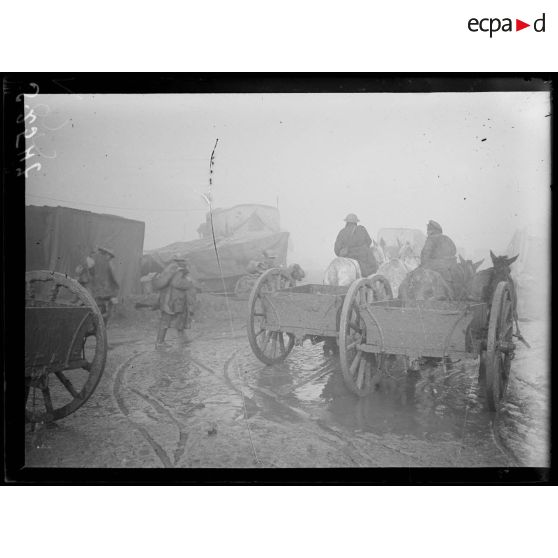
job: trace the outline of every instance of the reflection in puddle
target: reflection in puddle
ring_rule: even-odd
[[[296,347],[282,364],[271,367],[262,366],[248,349],[239,355],[244,367],[248,384],[271,390],[289,406],[303,410],[311,416],[351,433],[370,433],[378,435],[412,436],[419,440],[460,442],[467,445],[469,449],[484,455],[493,452],[501,456],[502,448],[496,448],[493,427],[494,414],[487,412],[485,400],[485,385],[478,379],[478,359],[465,359],[449,364],[445,372],[440,364],[433,363],[424,366],[419,373],[405,373],[403,359],[397,358],[392,361],[388,376],[384,377],[375,391],[365,398],[358,398],[348,391],[344,384],[338,358],[324,356],[322,343],[314,345],[307,341],[302,347]],[[505,424],[506,437],[513,442],[515,448],[525,444],[534,435],[526,430],[524,422],[532,422],[525,414],[532,411],[531,407],[523,408],[514,393],[519,382],[514,379],[501,412],[503,419],[498,421],[498,431]],[[526,376],[523,367],[518,366],[524,351],[519,351],[514,370],[512,364],[512,378]],[[545,444],[539,443],[537,438],[531,445],[541,446],[544,450]],[[531,350],[529,357],[535,356]]]
[[[344,388],[340,373],[331,376],[329,383],[323,395],[330,400],[326,413],[345,427],[381,434],[390,433],[401,435],[411,434],[419,438],[430,439],[452,437],[461,438],[466,425],[467,433],[473,433],[486,440],[491,438],[491,416],[484,411],[484,401],[481,387],[478,382],[477,361],[472,360],[457,365],[459,370],[448,370],[446,377],[441,366],[423,368],[420,373],[405,373],[402,362],[396,362],[397,371],[391,370],[392,376],[382,380],[377,390],[365,398],[355,400]],[[465,414],[468,420],[465,425]]]
[[[473,435],[479,443],[485,443],[492,439],[491,424],[492,416],[484,409],[484,386],[478,383],[478,361],[473,359],[458,362],[449,366],[445,375],[441,366],[425,366],[420,373],[405,373],[403,359],[394,359],[389,369],[389,376],[382,378],[376,390],[364,398],[357,398],[345,388],[337,357],[324,357],[322,344],[313,346],[307,341],[303,347],[296,347],[286,361],[273,367],[252,366],[248,374],[250,383],[269,389],[284,399],[291,406],[300,408],[335,425],[354,431],[369,432],[376,434],[412,435],[421,439],[462,439],[464,432],[469,436]],[[249,352],[239,358],[254,360]]]

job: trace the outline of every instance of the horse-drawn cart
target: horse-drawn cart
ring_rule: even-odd
[[[389,282],[382,276],[358,279],[349,288],[318,285],[291,286],[282,270],[272,269],[262,275],[252,290],[249,302],[248,337],[253,351],[259,360],[268,365],[280,362],[288,356],[296,340],[300,342],[307,338],[325,339],[338,345],[341,368],[346,385],[355,395],[364,396],[370,392],[378,377],[385,373],[389,355],[405,356],[407,367],[412,368],[425,357],[438,358],[444,363],[446,358],[479,358],[480,372],[486,372],[487,400],[488,408],[494,412],[504,394],[508,379],[515,346],[512,341],[513,319],[513,305],[511,289],[506,282],[499,283],[494,294],[490,310],[485,302],[439,301],[419,301],[403,304],[401,300],[393,300]]]
[[[51,422],[71,414],[87,401],[97,386],[105,366],[107,350],[106,330],[101,313],[90,293],[76,281],[63,274],[50,271],[31,271],[26,273],[25,344],[25,383],[26,421],[31,422]]]

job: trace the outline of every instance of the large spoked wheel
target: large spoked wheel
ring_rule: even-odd
[[[77,329],[69,332],[68,355],[68,367],[63,370],[49,373],[39,367],[26,377],[25,403],[26,407],[26,422],[51,422],[62,418],[74,412],[86,402],[97,387],[105,367],[107,351],[107,341],[105,324],[101,313],[91,294],[75,280],[61,273],[49,271],[32,271],[26,273],[26,306],[48,308],[47,314],[55,320],[57,308],[79,307],[86,308],[85,317]],[[48,328],[50,324],[43,324]]]
[[[505,394],[510,376],[511,362],[515,346],[512,340],[513,330],[513,300],[511,290],[507,282],[500,282],[497,286],[493,298],[490,313],[485,364],[486,372],[487,406],[490,411],[496,412]]]
[[[385,277],[378,275],[371,278],[364,278],[356,281],[351,285],[345,298],[341,313],[339,337],[339,351],[341,368],[346,386],[354,394],[363,397],[369,394],[373,386],[379,378],[384,367],[384,355],[375,355],[359,349],[359,345],[366,343],[366,325],[361,315],[368,303],[392,297],[392,292],[388,281]]]
[[[273,268],[262,274],[252,289],[249,300],[249,312],[247,328],[249,343],[256,357],[262,362],[268,365],[272,365],[283,361],[291,351],[294,345],[294,335],[269,329],[267,318],[271,309],[269,298],[272,293],[282,289],[294,286],[292,278],[285,270],[278,268]]]

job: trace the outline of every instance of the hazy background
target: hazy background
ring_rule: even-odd
[[[40,172],[32,170],[26,184],[27,204],[60,205],[137,219],[146,222],[145,249],[157,248],[175,241],[194,239],[208,209],[200,194],[208,191],[209,158],[217,137],[219,142],[215,155],[213,192],[214,208],[244,203],[261,203],[280,207],[282,228],[291,232],[290,259],[310,268],[324,269],[333,257],[333,243],[347,212],[355,212],[374,238],[381,227],[406,227],[424,229],[428,219],[438,220],[449,235],[472,256],[480,249],[503,252],[516,229],[528,226],[533,235],[548,237],[550,208],[550,94],[541,92],[513,93],[334,94],[41,95],[25,101],[41,116],[34,124],[39,130],[33,141],[42,154]]]

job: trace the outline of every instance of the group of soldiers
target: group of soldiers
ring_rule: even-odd
[[[159,292],[159,301],[158,305],[161,315],[156,342],[157,348],[166,346],[165,338],[168,327],[175,326],[181,341],[187,341],[185,330],[190,329],[198,287],[188,268],[188,263],[185,258],[177,256],[159,273],[152,280],[153,288]],[[99,247],[95,251],[85,258],[85,261],[77,266],[76,271],[77,280],[88,290],[95,300],[106,326],[112,313],[114,305],[118,303],[119,284],[116,278],[113,262],[115,254],[111,248]]]
[[[351,212],[345,219],[346,225],[338,234],[334,247],[335,256],[345,257],[357,260],[360,267],[362,276],[369,276],[377,271],[378,266],[371,248],[372,240],[365,227],[359,224],[359,218]],[[427,238],[420,254],[421,264],[424,268],[431,269],[440,273],[445,280],[451,284],[454,279],[457,252],[455,244],[448,236],[444,234],[441,225],[435,221],[431,220],[427,223]]]

